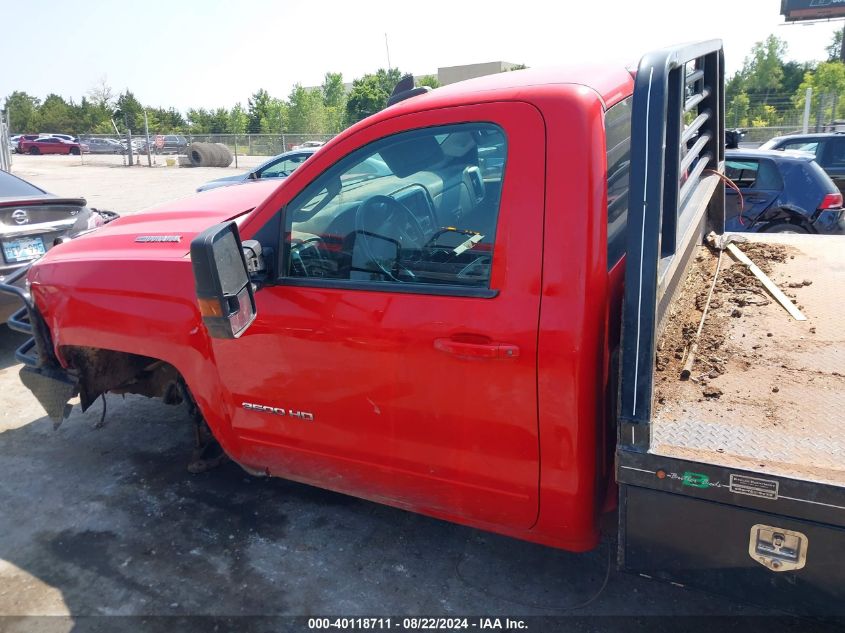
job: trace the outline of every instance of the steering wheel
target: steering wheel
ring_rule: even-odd
[[[415,215],[402,203],[387,195],[374,195],[367,199],[358,207],[355,217],[355,229],[374,233],[398,240],[402,246],[421,248],[425,243],[425,233]],[[384,229],[394,229],[388,233],[384,233]]]
[[[425,233],[416,217],[404,204],[387,195],[374,195],[361,203],[355,214],[355,229],[358,235],[356,242],[361,244],[367,258],[376,264],[389,279],[397,280],[394,273],[383,265],[383,257],[376,254],[370,242],[373,238],[395,243],[401,248],[421,249],[426,243]],[[393,262],[393,267],[403,273],[407,277],[414,278],[415,274],[397,261]]]

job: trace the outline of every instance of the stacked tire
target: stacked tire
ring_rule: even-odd
[[[226,145],[219,143],[207,143],[200,142],[189,145],[186,152],[192,166],[199,167],[227,167],[233,162],[233,155]]]

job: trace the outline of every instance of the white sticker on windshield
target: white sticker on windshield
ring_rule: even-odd
[[[480,234],[476,234],[471,237],[461,244],[456,247],[453,251],[455,255],[459,255],[467,250],[471,249],[476,244],[482,240],[484,236]]]

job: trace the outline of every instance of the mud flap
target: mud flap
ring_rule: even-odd
[[[72,406],[68,404],[69,400],[78,394],[78,383],[76,379],[63,370],[47,367],[36,368],[24,366],[20,371],[20,378],[22,382],[36,397],[50,418],[59,424],[65,418],[69,416]]]

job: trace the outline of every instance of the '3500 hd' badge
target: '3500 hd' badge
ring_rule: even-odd
[[[285,417],[289,417],[300,420],[309,422],[314,421],[314,416],[312,413],[290,409],[246,402],[242,402],[242,407],[249,411],[262,412]]]

